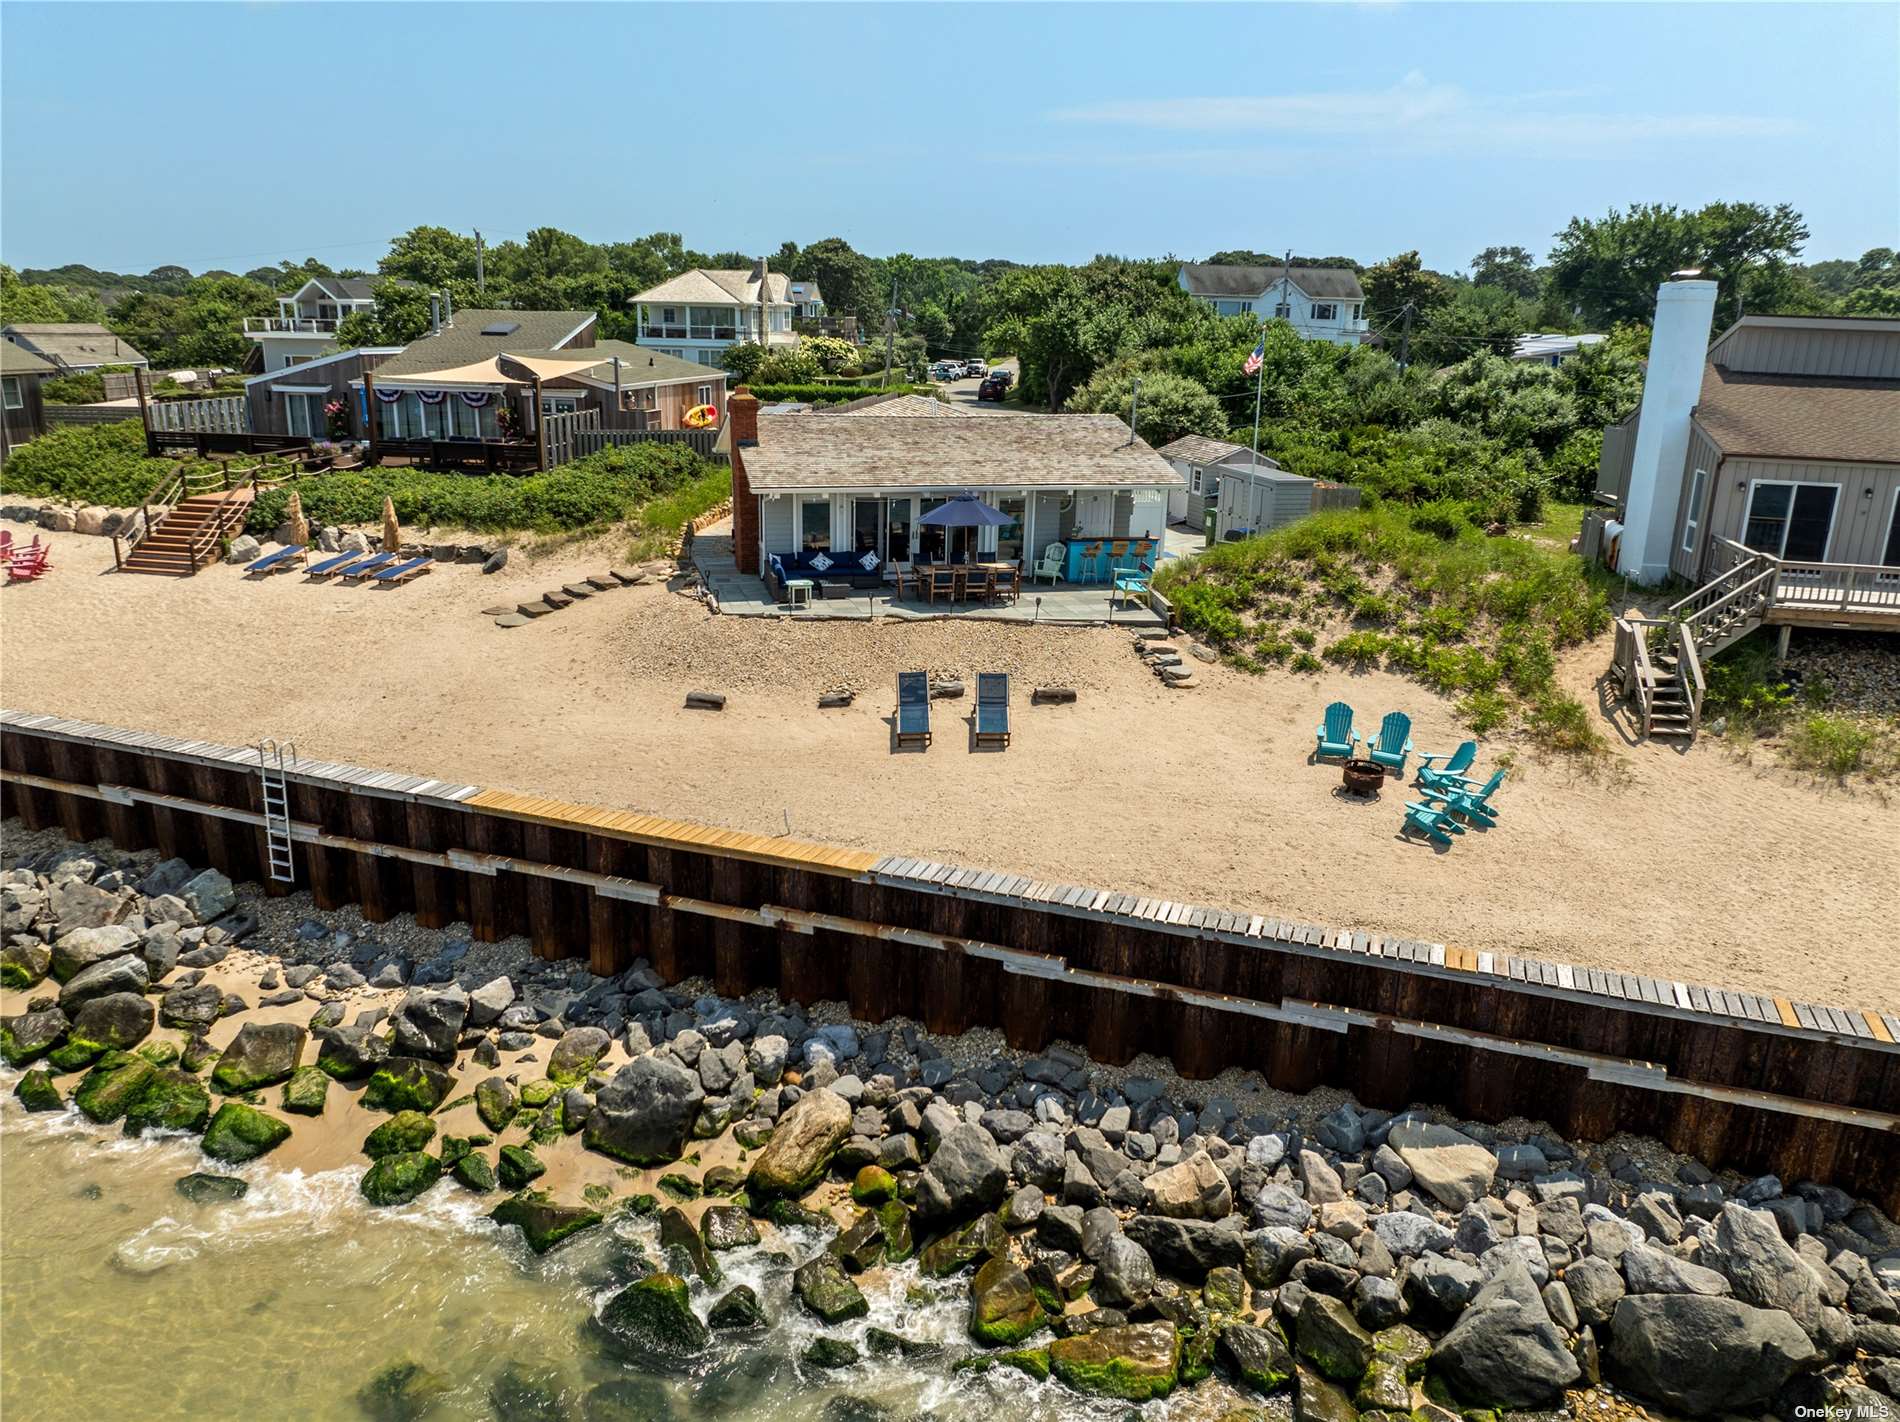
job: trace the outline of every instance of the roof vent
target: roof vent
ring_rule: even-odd
[[[513,334],[520,329],[520,322],[500,321],[489,324],[481,329],[480,335],[505,337]]]

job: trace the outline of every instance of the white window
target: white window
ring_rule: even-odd
[[[21,382],[17,377],[5,377],[0,382],[0,391],[3,391],[4,409],[15,410],[23,408],[24,404]]]
[[[1681,550],[1687,553],[1694,553],[1698,544],[1701,505],[1707,481],[1707,471],[1701,468],[1693,470],[1691,486],[1685,513],[1684,528]]]
[[[1289,320],[1292,314],[1292,307],[1286,303],[1277,303],[1274,309],[1274,319]]]
[[[708,405],[712,403],[712,385],[703,383],[696,388],[696,405]]]
[[[575,412],[578,408],[578,396],[567,396],[550,395],[542,397],[542,412],[549,414],[563,414]]]
[[[1315,303],[1312,308],[1312,319],[1317,322],[1331,322],[1337,319],[1338,306],[1334,303]]]
[[[1202,470],[1198,467],[1193,467],[1190,473],[1190,489],[1192,493],[1199,494],[1202,490]]]
[[[1361,320],[1363,316],[1363,303],[1354,303],[1352,310],[1352,319],[1355,321]]]
[[[288,435],[319,439],[325,432],[323,413],[324,396],[310,393],[285,394],[285,428]]]
[[[378,397],[370,401],[377,413],[379,438],[392,440],[404,438],[404,423],[403,413],[404,401],[384,402]]]
[[[701,349],[695,352],[698,362],[705,366],[714,367],[719,366],[723,350]]]

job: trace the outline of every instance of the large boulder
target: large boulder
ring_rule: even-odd
[[[846,1274],[842,1261],[833,1253],[823,1252],[796,1269],[793,1276],[794,1288],[801,1302],[828,1325],[863,1316],[869,1312],[869,1304],[857,1286]]]
[[[987,1130],[964,1122],[945,1133],[917,1184],[916,1203],[920,1216],[929,1220],[952,1219],[998,1207],[1008,1192],[1008,1158]]]
[[[372,1072],[362,1097],[362,1104],[371,1109],[392,1112],[415,1111],[430,1114],[446,1100],[455,1083],[455,1077],[440,1064],[418,1058],[391,1057]]]
[[[1154,1172],[1144,1183],[1147,1212],[1172,1218],[1210,1220],[1222,1218],[1231,1212],[1233,1200],[1231,1187],[1226,1177],[1205,1150],[1199,1150],[1174,1165]]]
[[[681,1156],[705,1095],[698,1077],[665,1055],[642,1056],[620,1069],[597,1094],[585,1128],[585,1145],[634,1165],[668,1164]]]
[[[852,1107],[843,1097],[825,1087],[808,1091],[781,1116],[772,1135],[750,1168],[747,1183],[749,1192],[760,1198],[801,1195],[824,1176],[833,1156],[851,1132]],[[696,1089],[701,1088],[697,1077],[692,1078]]]
[[[491,1025],[514,1002],[516,993],[512,981],[504,974],[470,991],[467,1025],[477,1027]]]
[[[287,1081],[299,1064],[308,1035],[301,1025],[290,1022],[244,1024],[213,1070],[212,1083],[225,1094],[238,1094]]]
[[[1157,1280],[1157,1270],[1147,1250],[1123,1233],[1110,1236],[1097,1250],[1094,1261],[1096,1271],[1092,1287],[1093,1296],[1102,1304],[1132,1311],[1145,1306],[1153,1296]]]
[[[1729,1280],[1736,1298],[1757,1308],[1781,1310],[1794,1318],[1812,1340],[1822,1338],[1827,1330],[1823,1314],[1826,1307],[1821,1280],[1807,1262],[1786,1243],[1773,1215],[1731,1202],[1722,1205],[1712,1236],[1706,1240],[1698,1257]]]
[[[1582,1373],[1562,1334],[1551,1320],[1537,1286],[1522,1262],[1514,1259],[1480,1289],[1476,1297],[1433,1351],[1433,1363],[1463,1398],[1485,1407],[1528,1408],[1555,1402]]]
[[[0,1057],[10,1066],[24,1066],[49,1052],[65,1037],[71,1022],[65,1012],[56,1007],[7,1017],[0,1017]]]
[[[423,1150],[388,1153],[375,1161],[360,1182],[360,1192],[372,1206],[391,1206],[409,1203],[430,1188],[440,1178],[441,1166],[440,1159]]]
[[[53,936],[56,941],[74,930],[116,923],[125,911],[126,901],[119,895],[77,878],[55,881],[47,893],[46,905],[54,920]]]
[[[387,1039],[368,1025],[326,1027],[319,1034],[320,1045],[316,1065],[328,1075],[337,1080],[352,1081],[368,1078],[387,1062],[390,1054]],[[165,1002],[170,1003],[172,994],[168,993]]]
[[[1497,1158],[1478,1142],[1449,1127],[1425,1121],[1403,1120],[1392,1126],[1387,1142],[1413,1174],[1415,1183],[1451,1210],[1459,1210],[1487,1193],[1497,1171]]]
[[[1612,1320],[1613,1340],[1608,1355],[1614,1377],[1638,1396],[1682,1414],[1696,1416],[1755,1410],[1815,1357],[1813,1346],[1797,1322],[1784,1311],[1758,1309],[1731,1298],[1676,1294],[1625,1297],[1617,1303]]]
[[[1728,1295],[1732,1286],[1721,1273],[1682,1258],[1672,1253],[1645,1245],[1632,1245],[1622,1253],[1620,1260],[1629,1293],[1638,1295],[1651,1294],[1698,1294],[1708,1296]]]
[[[229,1163],[248,1161],[269,1152],[291,1135],[291,1129],[287,1123],[238,1101],[226,1101],[211,1119],[201,1144],[206,1154]]]
[[[453,1062],[459,1037],[469,1015],[469,997],[460,987],[451,986],[410,990],[394,1017],[394,1047],[401,1054],[446,1063]]]
[[[1174,1389],[1179,1377],[1182,1344],[1174,1323],[1164,1321],[1135,1325],[1112,1326],[1057,1340],[1050,1347],[1050,1367],[1055,1376],[1078,1391],[1138,1403],[1165,1396]]]
[[[18,990],[29,989],[43,980],[51,969],[52,951],[48,946],[24,934],[16,934],[0,950],[0,987]]]
[[[177,985],[166,990],[159,1002],[159,1019],[162,1025],[195,1033],[209,1026],[219,1018],[223,1009],[223,992],[214,982],[200,982],[192,985]]]
[[[1292,1377],[1294,1370],[1293,1355],[1276,1328],[1255,1326],[1243,1323],[1229,1323],[1220,1331],[1219,1346],[1220,1355],[1237,1378],[1262,1393],[1270,1393],[1281,1387]]]
[[[94,927],[82,927],[63,934],[54,945],[51,964],[52,975],[63,984],[84,969],[118,956],[139,951],[140,934],[131,927],[119,923]]]
[[[631,1285],[608,1300],[598,1319],[599,1329],[622,1351],[650,1368],[673,1370],[685,1366],[705,1350],[711,1335],[691,1309],[686,1282],[675,1274],[658,1273]]]
[[[71,1016],[86,1002],[98,997],[125,992],[143,994],[150,987],[150,970],[144,959],[136,954],[125,954],[97,962],[77,972],[61,989],[58,1000],[59,1008]]]
[[[154,1005],[149,998],[133,993],[117,993],[91,999],[82,1005],[73,1019],[66,1044],[53,1054],[55,1061],[73,1068],[83,1065],[109,1049],[125,1050],[144,1040],[152,1031],[156,1015]]]
[[[1295,1341],[1299,1354],[1309,1360],[1326,1376],[1347,1384],[1356,1384],[1373,1361],[1375,1346],[1372,1335],[1360,1326],[1345,1303],[1337,1298],[1314,1291],[1306,1294],[1296,1318]]]
[[[193,913],[200,923],[208,923],[233,909],[236,905],[235,888],[226,876],[214,869],[206,869],[177,889],[177,896]]]
[[[1126,1226],[1126,1234],[1145,1248],[1163,1272],[1198,1283],[1215,1267],[1241,1267],[1246,1253],[1241,1218],[1232,1216],[1217,1222],[1181,1220],[1146,1214],[1133,1217]]]
[[[73,1099],[82,1112],[93,1121],[103,1124],[121,1119],[151,1084],[159,1069],[142,1056],[120,1052],[108,1052],[75,1088]]]
[[[506,1199],[491,1212],[490,1218],[500,1225],[514,1225],[520,1229],[527,1244],[534,1253],[543,1254],[568,1237],[601,1223],[603,1216],[597,1211],[585,1206],[557,1203],[544,1191],[524,1191]]]
[[[969,1327],[972,1336],[984,1343],[997,1346],[1013,1346],[1043,1327],[1047,1316],[1025,1272],[1006,1256],[988,1259],[978,1271],[972,1285]]]

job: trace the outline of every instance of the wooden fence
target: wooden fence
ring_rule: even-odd
[[[1327,483],[1315,481],[1311,491],[1311,507],[1313,512],[1360,507],[1362,499],[1361,490],[1356,486]]]
[[[1282,920],[974,868],[728,831],[475,786],[324,762],[301,762],[287,776],[295,877],[322,909],[357,904],[372,923],[407,912],[426,928],[465,922],[478,941],[524,934],[540,958],[584,956],[595,973],[618,973],[643,956],[668,983],[703,975],[727,996],[770,987],[789,1001],[844,1000],[864,1020],[908,1016],[939,1035],[992,1025],[1022,1052],[1064,1039],[1115,1065],[1146,1051],[1169,1056],[1183,1077],[1202,1080],[1232,1066],[1256,1070],[1282,1091],[1345,1088],[1366,1104],[1396,1109],[1423,1100],[1484,1121],[1523,1114],[1587,1142],[1624,1130],[1653,1136],[1709,1164],[1830,1182],[1900,1213],[1900,1017]],[[257,752],[16,712],[0,712],[0,808],[28,824],[212,865],[238,880],[265,882],[266,844]]]
[[[141,414],[136,406],[92,404],[49,404],[43,406],[47,424],[95,425],[138,420]]]
[[[249,433],[251,429],[247,399],[239,394],[183,400],[157,400],[148,402],[148,429],[155,431],[230,434]]]
[[[714,448],[718,435],[717,429],[691,430],[659,430],[602,427],[598,410],[586,410],[547,416],[545,422],[548,450],[547,467],[553,468],[577,458],[597,453],[609,445],[623,446],[654,443],[687,445],[702,457],[722,465],[729,463],[729,457]]]

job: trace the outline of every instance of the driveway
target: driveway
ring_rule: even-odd
[[[1016,409],[991,402],[978,402],[977,393],[982,381],[981,377],[971,377],[961,380],[942,384],[938,387],[952,403],[959,406],[959,413],[987,413],[1000,412],[1007,408]],[[995,368],[1008,369],[1019,374],[1014,360],[999,362]]]

